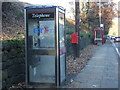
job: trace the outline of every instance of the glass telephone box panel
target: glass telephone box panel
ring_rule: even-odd
[[[34,49],[37,48],[35,49],[40,48],[54,48],[55,46],[55,33],[54,24],[54,20],[39,21],[37,20],[29,20],[29,31],[30,29],[29,34],[30,35],[32,36],[32,41],[33,45],[32,43],[32,48]]]
[[[55,56],[45,55],[34,55],[33,54],[32,59],[35,61],[33,62],[29,65],[29,72],[30,78],[30,82],[43,83],[55,83],[55,65],[54,67],[55,63]],[[36,61],[38,62],[35,62]]]
[[[96,31],[96,41],[99,43],[101,43],[102,39],[102,32],[100,31]]]
[[[65,34],[64,36],[64,13],[60,12],[59,13],[59,36],[60,50],[60,68],[61,76],[60,74],[61,80],[60,82],[63,82],[65,79],[65,53],[66,51],[64,38]]]
[[[28,63],[29,77],[29,82],[42,83],[55,83],[55,53],[52,52],[55,52],[55,22],[54,18],[39,18],[35,19],[31,18],[28,18],[28,55],[29,53],[28,61],[29,65]]]

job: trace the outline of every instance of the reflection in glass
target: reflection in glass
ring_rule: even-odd
[[[55,56],[43,55],[33,55],[32,58],[32,62],[34,62],[30,64],[29,67],[30,82],[34,82],[45,83],[55,83]]]
[[[55,46],[55,29],[54,20],[45,20],[41,21],[37,20],[31,20],[33,19],[29,20],[29,22],[28,26],[29,24],[28,28],[29,32],[29,36],[32,36],[32,40],[33,46],[32,46],[34,49],[37,48],[35,49],[40,48],[54,48]]]
[[[65,47],[64,40],[64,14],[60,12],[59,13],[59,28],[60,38],[60,42],[59,40],[60,44],[60,48],[64,48]]]
[[[48,20],[50,21],[39,21],[39,27],[41,30],[39,37],[40,41],[40,48],[51,48],[55,47],[54,44],[55,40],[54,42],[55,38],[54,40],[55,34],[54,25],[54,21],[52,20]]]
[[[102,40],[102,36],[101,31],[96,31],[96,40],[101,41]]]
[[[63,82],[65,79],[65,67],[66,69],[65,62],[65,48],[64,35],[64,13],[59,12],[59,36],[60,50],[60,73],[61,81],[59,82]]]

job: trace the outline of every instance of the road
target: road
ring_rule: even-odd
[[[103,45],[98,46],[98,47],[94,55],[93,56],[89,61],[83,70],[75,77],[70,85],[67,86],[70,88],[118,88],[118,56],[115,49],[117,43],[112,43],[109,41],[107,42]],[[113,46],[114,44],[114,48]],[[119,46],[118,47],[119,49]]]
[[[120,54],[120,42],[116,42],[115,44]]]
[[[119,72],[118,73],[118,78],[120,82],[120,42],[115,42],[117,43],[113,43],[114,48],[115,48],[118,55],[118,68]],[[120,83],[118,83],[119,88],[120,87]]]
[[[115,48],[117,53],[119,56],[120,58],[120,42],[114,42],[112,39],[111,41],[112,43],[114,48]]]

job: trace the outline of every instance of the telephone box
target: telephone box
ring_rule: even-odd
[[[41,85],[59,86],[64,82],[66,75],[66,51],[64,39],[64,29],[65,13],[65,9],[59,6],[27,6],[29,7],[25,7],[24,12],[25,10],[25,17],[26,35],[26,81],[28,86]]]
[[[94,41],[97,45],[97,43],[101,43],[104,44],[104,29],[94,29]]]

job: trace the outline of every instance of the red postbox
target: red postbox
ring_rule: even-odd
[[[78,33],[72,33],[71,36],[71,43],[78,43]]]

